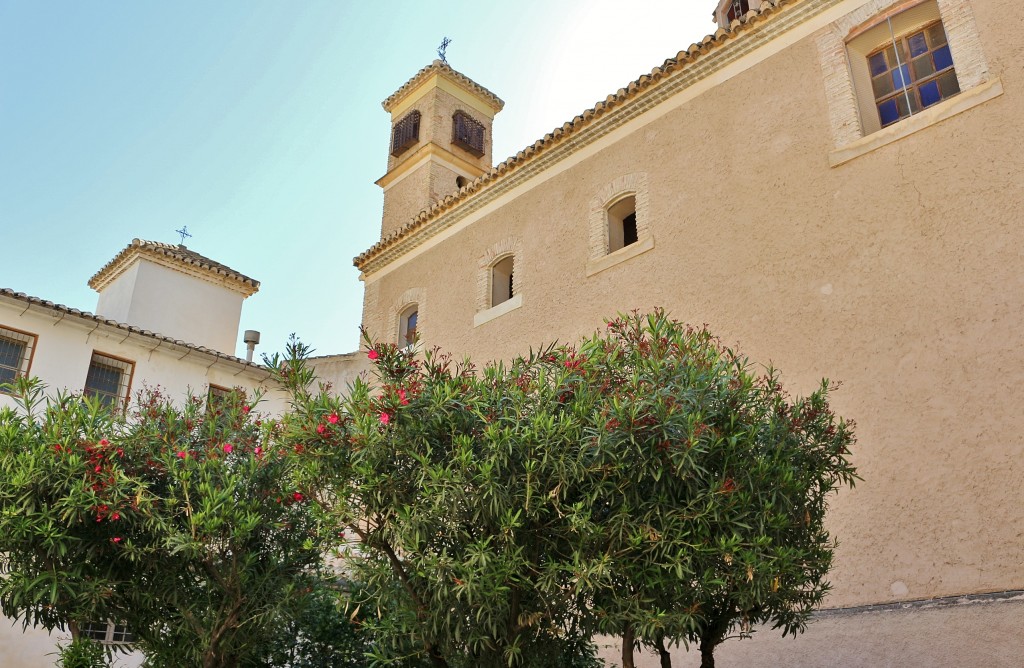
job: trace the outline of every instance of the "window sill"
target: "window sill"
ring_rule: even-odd
[[[474,319],[473,326],[477,327],[483,324],[499,317],[522,306],[522,294],[517,294],[508,300],[488,309],[475,314]]]
[[[586,276],[590,277],[620,263],[624,262],[653,249],[655,245],[653,236],[648,236],[630,245],[609,254],[600,258],[588,261],[586,267]]]
[[[996,78],[957,95],[917,114],[830,152],[829,161],[831,167],[835,167],[959,114],[1003,94],[1003,88],[1000,79]]]

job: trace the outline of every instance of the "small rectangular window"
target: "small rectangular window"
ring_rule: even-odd
[[[410,147],[419,141],[419,130],[421,114],[418,110],[413,110],[394,125],[392,140],[392,147],[391,154],[396,157],[405,151]]]
[[[134,636],[124,624],[116,624],[112,622],[90,622],[83,625],[80,629],[80,633],[82,636],[104,644],[128,644],[134,642]]]
[[[32,357],[36,342],[35,335],[6,328],[0,326],[0,391],[4,383],[11,383],[17,378],[28,374]]]
[[[484,143],[485,129],[483,125],[463,112],[458,110],[453,116],[453,130],[452,143],[475,156],[480,157],[484,155]]]
[[[100,402],[109,407],[116,408],[127,403],[134,364],[128,361],[94,352],[89,368],[84,390],[85,396],[98,398]]]

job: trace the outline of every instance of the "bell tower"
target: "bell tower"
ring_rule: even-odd
[[[492,165],[492,125],[494,116],[503,108],[503,101],[441,60],[434,60],[383,102],[383,108],[391,115],[392,129],[389,147],[388,172],[375,183],[384,189],[384,207],[381,232],[382,239],[401,228],[423,210],[488,171]]]

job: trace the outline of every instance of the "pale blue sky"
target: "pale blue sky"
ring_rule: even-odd
[[[507,102],[494,127],[495,161],[506,158],[713,30],[714,0],[643,1],[567,0],[500,2],[441,1],[357,3],[340,0],[92,1],[0,0],[0,225],[4,250],[0,264],[0,286],[92,312],[97,300],[85,281],[135,237],[177,243],[176,229],[188,225],[189,247],[261,281],[261,291],[246,301],[241,327],[263,332],[262,352],[278,351],[293,330],[323,354],[347,352],[357,347],[363,288],[350,260],[379,239],[382,194],[373,182],[385,172],[390,120],[379,103],[433,58],[443,36],[451,37],[448,62]]]

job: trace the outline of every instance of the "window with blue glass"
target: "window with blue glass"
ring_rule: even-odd
[[[873,92],[881,126],[885,127],[897,122],[960,92],[952,58],[943,25],[939,21],[901,37],[892,36],[891,42],[868,56]]]

